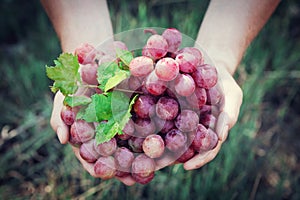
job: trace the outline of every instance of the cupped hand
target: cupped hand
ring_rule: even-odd
[[[221,146],[226,139],[228,135],[228,131],[234,126],[237,121],[239,114],[240,107],[242,103],[243,94],[241,89],[232,76],[226,69],[225,66],[217,65],[218,74],[222,92],[223,96],[221,103],[220,111],[217,122],[216,126],[216,130],[219,139],[216,147],[212,150],[204,153],[198,154],[191,159],[184,163],[184,169],[189,170],[196,169],[201,167],[215,158],[220,150]]]
[[[65,125],[61,118],[60,114],[63,107],[63,103],[64,97],[62,93],[58,92],[57,93],[54,98],[52,114],[50,121],[51,126],[56,133],[61,144],[67,144],[69,140],[69,126]],[[94,165],[95,164],[86,162],[80,155],[78,147],[72,146],[73,151],[78,160],[80,161],[84,169],[92,176],[97,178],[97,176],[94,171]],[[126,185],[130,186],[134,184],[135,184],[135,182],[131,176],[126,176],[128,177],[115,177]]]

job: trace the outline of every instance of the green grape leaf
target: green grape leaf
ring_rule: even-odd
[[[97,80],[100,85],[99,88],[103,91],[105,90],[105,86],[108,80],[114,76],[119,70],[120,72],[120,70],[117,63],[113,62],[109,62],[111,63],[103,63],[99,65],[97,72]]]
[[[97,144],[103,143],[109,141],[111,139],[118,133],[119,129],[119,124],[117,123],[112,119],[111,119],[106,122],[101,122],[96,128],[96,134],[95,139]]]
[[[107,93],[109,94],[95,94],[91,96],[92,101],[91,102],[86,108],[84,112],[84,114],[82,114],[81,118],[88,122],[101,122],[101,121],[110,119],[112,117],[111,104],[111,93]]]
[[[122,134],[122,131],[129,120],[131,116],[131,110],[134,103],[136,99],[137,95],[129,102],[129,98],[123,93],[114,91],[112,94],[111,100],[112,116],[107,122],[101,122],[96,128],[96,142],[99,144],[108,141],[112,138],[117,134]]]
[[[115,75],[108,79],[106,83],[104,88],[104,92],[106,92],[113,88],[123,81],[123,80],[127,79],[130,75],[129,71],[121,70],[120,70],[116,72]]]
[[[132,52],[128,51],[129,50],[125,50],[118,48],[116,49],[117,57],[127,66],[129,66],[129,64],[133,58],[133,56]]]
[[[46,73],[49,79],[53,80],[54,82],[52,88],[51,86],[51,91],[55,93],[59,90],[63,93],[62,94],[66,96],[70,94],[74,94],[77,90],[78,89],[78,85],[76,84],[81,81],[80,76],[79,69],[79,65],[77,57],[69,53],[63,53],[56,59],[58,60],[54,60],[54,66],[46,66]]]
[[[91,103],[92,99],[86,96],[66,96],[64,99],[64,104],[69,106],[72,107],[83,105],[87,105],[87,104]]]

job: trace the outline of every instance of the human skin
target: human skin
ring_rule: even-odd
[[[222,103],[221,112],[218,118],[216,129],[219,137],[219,141],[216,148],[204,154],[200,154],[195,156],[184,164],[184,169],[189,170],[199,168],[215,158],[228,135],[228,131],[234,126],[238,119],[243,94],[241,89],[232,76],[239,64],[246,50],[249,45],[265,24],[279,3],[279,0],[211,0],[200,28],[196,42],[204,48],[214,63],[218,70],[219,79],[222,86],[222,92],[224,96]],[[40,0],[51,21],[59,39],[61,44],[62,51],[73,53],[75,49],[83,43],[87,43],[96,46],[107,39],[113,36],[111,21],[106,1],[102,0],[89,0],[85,1],[77,0]],[[63,96],[59,91],[55,96],[53,104],[53,108],[50,123],[53,129],[57,134],[59,141],[63,144],[68,143],[69,137],[69,132],[68,128],[63,122],[60,117],[60,113],[63,106]],[[96,177],[92,164],[88,163],[81,158],[78,148],[72,147],[75,154],[84,167],[91,175]],[[118,179],[127,185],[132,185],[136,182],[130,177],[120,178]]]

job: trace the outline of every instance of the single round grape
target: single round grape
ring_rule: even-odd
[[[134,155],[133,154],[128,148],[124,147],[119,147],[114,154],[115,162],[116,160],[117,169],[118,171],[129,172],[130,172],[130,170],[132,163],[134,159]]]
[[[206,90],[207,96],[207,104],[213,105],[217,105],[220,101],[221,97],[221,93],[217,88],[216,86],[215,86],[211,88]]]
[[[139,118],[135,120],[135,124],[133,125],[135,125],[136,135],[138,135],[140,137],[145,137],[151,134],[155,133],[156,128],[155,125],[155,124],[151,119],[147,118]]]
[[[94,145],[94,139],[91,139],[90,141],[83,143],[80,147],[79,152],[81,157],[86,161],[90,163],[92,163],[96,162],[96,161],[100,156],[100,154],[95,150]]]
[[[172,98],[168,97],[161,97],[158,101],[156,105],[156,115],[160,118],[164,120],[170,120],[175,119],[177,115],[179,110],[179,106],[177,102],[177,101]]]
[[[179,163],[183,163],[187,161],[195,155],[195,152],[193,148],[192,147],[188,147],[190,148],[187,148],[184,152],[177,160]]]
[[[93,63],[97,53],[97,50],[91,45],[87,43],[85,43],[80,46],[76,48],[74,53],[77,57],[80,64],[84,64]]]
[[[110,156],[106,156],[108,157],[99,157],[97,161],[95,162],[94,167],[94,171],[97,177],[98,177],[104,180],[110,179],[114,177],[116,173],[116,165],[114,157]]]
[[[132,59],[129,65],[129,69],[132,75],[135,76],[140,77],[148,75],[149,73],[153,71],[154,67],[154,64],[152,59],[148,57],[144,56],[139,56]]]
[[[134,91],[136,90],[141,86],[142,82],[140,79],[140,77],[132,76],[130,76],[128,80],[128,85],[129,89]]]
[[[132,175],[135,174],[141,177],[147,177],[152,174],[155,170],[155,163],[153,159],[151,158],[150,158],[144,154],[140,154],[133,160],[132,165]]]
[[[111,138],[109,141],[98,144],[95,140],[95,143],[94,141],[95,149],[101,156],[109,156],[111,155],[116,151],[117,147],[117,143],[115,138]]]
[[[203,125],[202,124],[198,124],[198,126],[196,130],[192,133],[192,141],[191,145],[195,151],[200,152],[210,150],[214,148],[217,144],[218,140],[218,137],[216,133],[211,129],[210,128],[208,129]]]
[[[179,65],[179,68],[181,72],[186,73],[192,73],[196,71],[196,69],[200,62],[199,58],[189,53],[181,53],[177,55],[175,59]]]
[[[175,90],[178,95],[184,96],[188,96],[192,95],[196,88],[195,83],[193,79],[190,75],[186,74],[179,74],[175,80]]]
[[[157,158],[161,156],[164,152],[165,147],[164,142],[161,136],[159,135],[153,134],[148,136],[147,136],[143,142],[143,143],[142,147],[144,152],[148,157],[153,158]]]
[[[72,125],[76,119],[76,113],[74,109],[73,109],[69,106],[63,106],[62,110],[61,111],[61,118],[66,125]]]
[[[87,63],[89,64],[81,65],[80,72],[81,77],[82,81],[88,84],[93,85],[98,85],[97,76],[98,64],[94,63]]]
[[[133,176],[132,177],[136,182],[144,185],[152,181],[155,175],[155,174],[153,171],[149,176],[145,177],[143,177],[135,173],[131,175]]]
[[[194,93],[191,95],[186,97],[187,102],[194,108],[197,109],[199,109],[206,104],[207,98],[206,90],[203,88],[196,87]]]
[[[166,40],[168,44],[168,52],[176,52],[180,46],[182,41],[182,37],[181,32],[174,28],[169,28],[163,31],[162,35]]]
[[[209,89],[216,85],[217,81],[217,71],[215,67],[211,65],[207,64],[206,64],[199,66],[195,72],[191,74],[197,86],[202,88]]]
[[[202,54],[200,50],[194,47],[185,47],[181,49],[177,52],[177,55],[181,53],[188,53],[192,55],[197,58],[200,62],[196,64],[198,65],[196,66],[204,64],[204,59]]]
[[[146,49],[147,47],[148,51],[150,54],[155,60],[159,59],[163,57],[167,54],[168,50],[168,44],[166,40],[163,36],[156,34],[154,34],[149,37],[146,44]]]
[[[128,139],[128,144],[130,148],[133,152],[139,153],[143,152],[143,150],[142,145],[145,138],[139,137],[132,137]]]
[[[86,142],[90,140],[95,137],[95,132],[93,124],[87,122],[83,120],[77,120],[71,125],[70,130],[70,137],[71,137],[73,142],[78,143],[82,143]]]
[[[151,58],[152,60],[156,60],[155,59],[151,54],[148,47],[146,46],[144,46],[142,50],[142,56],[145,56]]]
[[[166,81],[170,81],[176,78],[179,72],[179,66],[177,62],[172,58],[168,57],[166,57],[159,60],[158,61],[155,66],[155,72],[157,76],[160,80]]]
[[[155,117],[153,118],[155,123],[157,132],[163,133],[164,134],[168,132],[174,128],[175,126],[174,121],[172,120],[164,120],[158,117]]]
[[[210,114],[202,114],[200,117],[200,123],[204,125],[207,129],[208,128],[214,129],[216,124],[216,117],[214,115]]]
[[[167,82],[160,80],[157,76],[154,70],[146,77],[145,82],[145,86],[148,92],[153,95],[157,96],[163,94],[165,91],[167,87]]]
[[[139,95],[135,102],[133,106],[133,109],[137,115],[141,118],[151,118],[155,113],[155,100],[152,96],[148,95]]]
[[[196,112],[195,112],[191,110],[182,110],[180,114],[179,114],[175,120],[175,125],[180,131],[185,132],[190,132],[196,129],[199,122],[199,117]]]
[[[119,138],[125,140],[129,138],[129,137],[134,135],[135,128],[134,127],[134,123],[131,118],[125,125],[122,131],[123,131],[123,134],[118,135]],[[122,136],[123,135],[125,136]]]
[[[172,129],[172,130],[168,132],[165,136],[165,145],[169,150],[173,152],[177,152],[184,148],[187,142],[187,135],[179,130],[177,129]]]

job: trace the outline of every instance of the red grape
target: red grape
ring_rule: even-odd
[[[148,118],[152,117],[155,113],[155,100],[152,96],[148,95],[139,95],[135,102],[134,106],[133,104],[133,109],[137,115],[141,118]]]
[[[78,57],[78,61],[80,64],[84,64],[93,63],[97,53],[97,50],[91,45],[86,43],[84,44],[83,44],[77,48],[75,50],[74,54]]]
[[[197,65],[201,65],[205,63],[204,62],[203,56],[200,50],[194,47],[185,47],[181,49],[177,52],[178,54],[183,53],[187,53],[191,54],[195,57],[200,61]]]
[[[145,82],[145,86],[148,92],[153,95],[157,96],[163,94],[165,91],[167,87],[167,82],[160,80],[157,76],[155,72],[156,71],[152,71],[146,78]]]
[[[177,62],[172,58],[167,57],[159,60],[158,61],[155,66],[155,72],[157,76],[160,80],[166,81],[170,81],[176,78],[179,72],[179,66]]]
[[[188,147],[190,148],[187,148],[184,152],[177,160],[178,162],[183,163],[187,161],[194,156],[195,152],[193,148],[192,147]]]
[[[132,59],[129,65],[129,69],[132,75],[135,76],[140,77],[148,75],[154,68],[154,64],[152,59],[148,57],[144,56],[140,56]]]
[[[125,137],[128,139],[129,137],[134,135],[135,128],[134,127],[134,123],[131,118],[125,125],[125,126],[122,131],[123,131],[123,134],[122,134],[118,135],[120,139],[124,138]],[[123,136],[121,135],[125,135]]]
[[[77,120],[71,125],[70,130],[70,137],[72,138],[72,142],[79,143],[81,142],[82,143],[86,142],[94,138],[95,134],[94,126],[90,123],[87,122],[83,120]]]
[[[206,128],[210,128],[214,129],[215,127],[216,121],[216,117],[214,115],[210,114],[202,114],[200,117],[200,123],[204,125]]]
[[[148,157],[153,158],[157,158],[161,156],[164,152],[165,147],[164,142],[160,135],[153,134],[148,136],[147,136],[143,142],[143,143],[142,147],[144,152]]]
[[[114,156],[116,163],[118,171],[129,172],[130,172],[131,165],[134,159],[134,155],[133,154],[128,148],[124,147],[119,147],[114,154]]]
[[[221,98],[221,93],[216,86],[215,86],[211,88],[206,90],[207,94],[207,104],[214,105],[218,104]]]
[[[146,184],[150,182],[154,178],[155,174],[154,172],[150,173],[148,176],[144,177],[140,176],[140,175],[135,173],[133,174],[132,175],[133,179],[138,183],[142,184]]]
[[[180,130],[183,132],[190,132],[196,129],[199,122],[199,117],[196,112],[195,112],[191,110],[182,110],[180,114],[177,117],[175,121],[175,126]]]
[[[135,120],[135,124],[133,125],[135,125],[136,135],[138,135],[140,137],[145,137],[151,134],[155,133],[155,128],[156,130],[155,124],[151,119],[147,118],[139,118]]]
[[[216,85],[217,81],[217,71],[215,67],[211,65],[207,64],[206,64],[199,66],[195,72],[191,74],[197,86],[200,87],[207,89],[211,88]]]
[[[181,53],[177,55],[175,59],[179,65],[179,68],[181,72],[186,73],[192,73],[196,71],[196,69],[200,62],[199,58],[189,53]]]
[[[158,101],[156,105],[156,113],[158,117],[164,120],[171,120],[175,118],[176,118],[177,115],[179,110],[179,106],[177,102],[177,101],[172,98],[168,97],[161,97]]]
[[[155,170],[155,163],[153,159],[151,158],[150,158],[144,154],[140,154],[133,160],[132,165],[132,174],[136,174],[141,177],[147,177],[151,175]]]
[[[106,180],[114,177],[116,173],[116,165],[114,157],[110,156],[106,157],[99,157],[95,164],[94,165],[94,171],[97,177],[99,177],[104,180]]]
[[[181,32],[174,28],[167,28],[162,34],[162,35],[166,40],[168,44],[168,51],[171,52],[176,52],[181,44],[182,40],[182,37]]]
[[[96,140],[94,143],[96,152],[97,151],[101,156],[109,156],[111,155],[116,151],[117,147],[117,143],[115,138],[110,139],[109,141],[98,144],[97,144]]]
[[[192,139],[193,137],[192,143],[192,147],[193,147],[195,151],[200,152],[209,150],[213,149],[216,145],[218,141],[218,137],[216,133],[211,129],[210,128],[208,129],[204,126],[202,124],[198,124],[198,126],[196,130],[191,134],[193,134]]]
[[[193,108],[198,109],[202,107],[202,106],[206,104],[207,98],[206,94],[206,90],[203,88],[196,87],[194,93],[191,95],[187,97],[186,98],[187,101]]]
[[[81,65],[81,75],[82,81],[83,81],[88,84],[93,85],[98,85],[97,77],[97,73],[98,65],[95,63],[87,63],[89,64]]]
[[[169,150],[173,152],[177,152],[181,150],[184,148],[187,142],[187,135],[179,130],[177,129],[172,129],[172,130],[168,132],[165,136],[165,142],[166,146]]]
[[[61,118],[66,125],[72,125],[74,122],[76,118],[76,114],[74,110],[75,109],[70,108],[72,107],[67,106],[63,106],[62,110],[61,111]]]
[[[168,44],[166,40],[163,36],[156,34],[152,35],[148,38],[146,45],[147,50],[154,59],[159,59],[163,57],[167,54],[168,50]]]
[[[184,96],[188,96],[193,95],[191,94],[195,91],[196,85],[195,87],[195,83],[193,79],[190,75],[186,74],[179,74],[175,80],[175,90],[178,95]]]
[[[172,120],[164,120],[158,117],[155,117],[153,118],[155,123],[157,132],[163,133],[164,134],[168,132],[174,128],[175,126],[174,121]]]
[[[80,146],[79,152],[81,157],[86,161],[90,163],[94,163],[100,156],[99,153],[95,150],[94,145],[94,139],[93,139],[89,141],[84,143]]]

